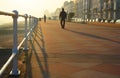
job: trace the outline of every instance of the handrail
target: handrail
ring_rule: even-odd
[[[13,53],[12,54],[7,61],[3,66],[0,71],[0,78],[7,67],[11,62],[15,56],[17,54]]]
[[[18,45],[17,49],[21,49],[20,48],[26,39],[27,41],[27,38],[24,38],[23,39],[19,45]],[[27,34],[27,37],[31,34],[29,33],[32,33],[32,31],[34,27],[32,28],[31,29]]]
[[[16,14],[7,12],[0,11],[0,15],[5,15],[10,16],[14,16]],[[28,16],[22,15],[19,14],[18,16],[21,17],[26,17]]]
[[[18,11],[14,10],[13,12],[15,13],[11,13],[0,11],[0,15],[3,15],[12,16],[13,20],[13,48],[12,53],[8,60],[7,61],[0,70],[0,78],[8,66],[11,62],[13,59],[13,67],[11,72],[13,72],[10,74],[17,76],[15,75],[19,75],[18,64],[17,60],[17,56],[16,56],[19,50],[23,43],[24,43],[24,50],[28,50],[27,46],[28,48],[27,43],[28,37],[29,35],[31,40],[31,34],[33,31],[35,27],[36,25],[37,27],[38,20],[39,19],[35,17],[30,15],[28,18],[28,15],[27,14],[23,15],[18,14]],[[19,17],[24,17],[25,19],[25,32],[24,37],[20,44],[18,46],[17,32],[17,25],[18,27],[17,22],[18,22],[17,19]],[[27,33],[27,25],[28,27],[27,19],[29,18],[29,30]]]

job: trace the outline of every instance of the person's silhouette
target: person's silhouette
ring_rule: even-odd
[[[44,21],[46,24],[46,15],[44,15]]]
[[[65,19],[67,18],[67,14],[64,10],[64,8],[62,8],[62,10],[59,15],[60,23],[62,28],[66,27],[65,26]]]

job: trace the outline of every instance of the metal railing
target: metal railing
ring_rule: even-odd
[[[38,22],[38,18],[31,16],[26,15],[28,14],[22,15],[18,14],[18,11],[14,10],[13,13],[4,12],[0,11],[0,15],[11,16],[13,19],[13,44],[12,53],[8,60],[7,61],[0,70],[0,78],[10,63],[13,61],[13,65],[11,73],[11,75],[15,75],[15,76],[19,75],[20,71],[18,69],[18,63],[17,56],[16,56],[19,52],[19,50],[23,43],[24,43],[24,50],[28,50],[27,39],[28,41],[28,35],[30,40],[31,40],[31,35],[35,27],[37,26]],[[22,17],[25,18],[25,27],[24,31],[25,31],[23,40],[22,40],[20,44],[18,46],[18,37],[17,36],[18,32],[17,27],[18,29],[18,19],[17,21],[18,17]],[[29,25],[29,31],[26,30],[28,30],[27,26]],[[28,20],[29,18],[29,22]]]

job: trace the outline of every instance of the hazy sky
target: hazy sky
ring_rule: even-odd
[[[34,16],[38,16],[38,17],[43,15],[43,14],[46,9],[50,12],[54,12],[56,8],[61,7],[63,5],[64,1],[65,1],[67,0],[0,0],[0,10],[3,11],[12,12],[12,10],[18,10],[20,14],[26,14],[24,13],[30,14]],[[66,1],[70,1],[71,0],[69,0]]]

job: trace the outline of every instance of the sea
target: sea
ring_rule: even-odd
[[[0,27],[7,23],[12,23],[13,21],[13,20],[12,16],[6,16],[0,15]],[[19,16],[18,21],[23,21],[25,19],[20,17]]]

